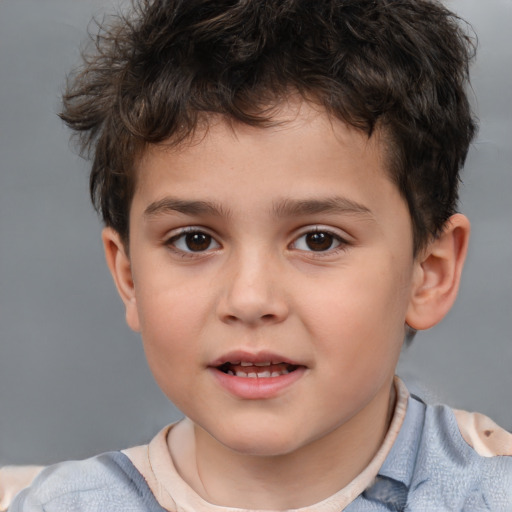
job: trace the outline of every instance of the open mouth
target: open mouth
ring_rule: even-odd
[[[282,362],[266,362],[256,363],[241,361],[234,362],[227,362],[216,367],[220,371],[226,374],[238,377],[247,378],[264,378],[279,377],[290,373],[298,369],[300,366]]]

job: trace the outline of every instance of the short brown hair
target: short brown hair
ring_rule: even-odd
[[[460,19],[435,0],[234,0],[138,0],[127,15],[119,15],[99,25],[93,50],[85,53],[83,66],[69,79],[61,117],[79,136],[82,151],[91,153],[93,160],[90,182],[91,197],[105,224],[117,230],[124,240],[128,239],[130,206],[135,187],[134,162],[147,145],[167,141],[177,145],[191,135],[200,122],[215,114],[255,126],[271,125],[273,108],[293,92],[322,106],[331,115],[370,135],[379,127],[388,141],[389,173],[408,204],[413,226],[415,251],[439,232],[457,205],[459,174],[476,128],[466,93],[469,63],[476,47]]]

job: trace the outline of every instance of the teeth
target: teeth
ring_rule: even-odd
[[[256,363],[245,361],[239,361],[235,363],[226,363],[219,368],[228,375],[243,378],[266,378],[285,376],[298,367],[289,365],[282,362],[276,363],[268,361],[264,361]]]
[[[271,376],[274,377],[288,374],[291,372],[287,369],[285,369],[280,372],[275,371],[271,373]]]
[[[227,375],[236,375],[236,377],[249,378],[262,378],[279,377],[290,373],[288,370],[276,371],[271,372],[268,370],[261,372],[251,372],[247,373],[239,370],[235,372],[229,370]]]

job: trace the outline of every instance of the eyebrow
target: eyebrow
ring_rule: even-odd
[[[153,202],[145,209],[144,216],[148,218],[156,217],[163,214],[176,212],[188,215],[207,215],[222,216],[229,217],[229,212],[221,205],[209,201],[187,200],[183,200],[170,197],[166,197],[166,198]]]
[[[321,213],[332,214],[353,214],[373,217],[372,212],[367,207],[347,198],[339,197],[335,196],[330,198],[320,199],[284,199],[274,203],[272,211],[274,217],[290,217],[319,214]],[[144,214],[145,218],[151,218],[170,213],[180,213],[186,215],[212,215],[218,217],[230,217],[230,211],[225,209],[222,205],[211,201],[195,200],[185,200],[169,197],[153,202],[145,209]]]
[[[353,214],[365,216],[372,218],[373,215],[370,209],[365,206],[347,198],[335,196],[330,198],[298,200],[292,199],[285,199],[279,202],[274,205],[273,212],[276,217],[289,217],[305,215],[311,215],[323,213],[340,214]]]

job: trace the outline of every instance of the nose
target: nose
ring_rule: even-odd
[[[218,316],[224,323],[238,323],[253,326],[265,324],[280,323],[288,316],[289,308],[283,281],[283,274],[280,270],[278,264],[266,255],[261,253],[253,254],[247,255],[237,255],[229,263],[225,278],[226,285],[223,289],[218,305]]]

